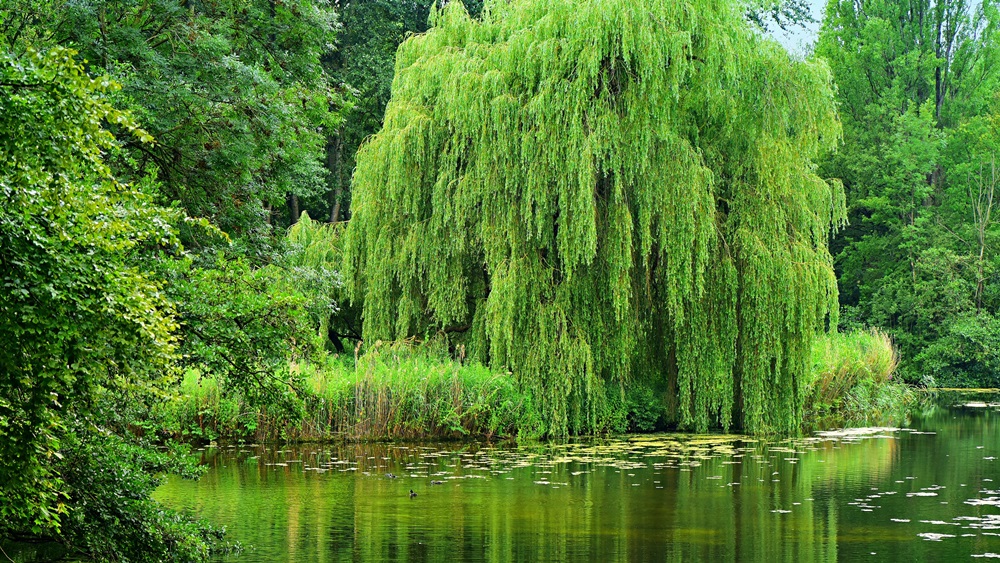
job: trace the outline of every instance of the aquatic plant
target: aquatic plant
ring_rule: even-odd
[[[813,369],[807,385],[805,404],[807,424],[831,426],[870,424],[899,423],[906,417],[908,409],[916,400],[912,389],[894,377],[899,361],[897,350],[888,334],[877,329],[825,334],[815,342],[813,349]]]
[[[442,332],[495,371],[510,371],[537,402],[550,436],[594,429],[631,380],[642,377],[664,390],[672,421],[685,428],[735,427],[754,434],[798,429],[814,336],[827,323],[836,327],[837,288],[826,240],[845,217],[843,187],[816,175],[813,160],[840,136],[829,72],[823,62],[793,60],[778,44],[751,30],[738,3],[725,0],[645,0],[515,0],[487,3],[481,19],[473,21],[457,1],[432,14],[434,29],[402,43],[383,129],[359,150],[352,194],[353,215],[345,235],[345,284],[354,301],[363,304],[364,340],[371,343]]]
[[[509,374],[495,373],[475,362],[464,364],[445,357],[433,346],[415,346],[405,343],[393,343],[371,351],[354,362],[353,358],[331,355],[323,360],[299,364],[292,368],[303,383],[299,416],[293,417],[277,406],[252,403],[237,393],[222,393],[215,378],[191,371],[187,373],[177,395],[154,408],[151,427],[179,439],[198,441],[245,439],[261,441],[292,440],[357,440],[419,438],[450,438],[476,436],[537,436],[540,418],[531,397],[521,392]]]

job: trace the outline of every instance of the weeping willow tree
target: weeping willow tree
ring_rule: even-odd
[[[311,219],[308,212],[303,211],[298,221],[287,230],[285,241],[287,250],[279,263],[286,270],[280,278],[287,289],[306,298],[306,307],[319,336],[327,338],[337,351],[342,353],[346,351],[340,337],[348,331],[343,330],[344,322],[351,321],[352,311],[342,310],[342,280],[338,270],[342,259],[342,238],[343,224],[325,223]]]
[[[821,61],[797,61],[746,24],[741,5],[724,0],[513,0],[488,3],[481,20],[472,20],[457,1],[432,16],[433,30],[409,39],[399,48],[392,94],[382,130],[360,149],[353,184],[353,215],[345,237],[345,280],[354,299],[363,302],[364,338],[369,341],[438,332],[462,337],[469,355],[512,372],[546,412],[551,435],[595,427],[605,402],[636,378],[662,382],[678,425],[699,430],[715,425],[754,433],[791,431],[798,427],[812,339],[836,314],[837,287],[826,242],[845,217],[842,186],[817,177],[814,158],[833,147],[840,135],[829,70]]]

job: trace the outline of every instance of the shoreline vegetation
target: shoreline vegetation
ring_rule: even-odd
[[[646,0],[434,0],[226,2],[15,0],[0,8],[0,300],[0,538],[54,539],[75,554],[97,561],[204,561],[221,534],[149,497],[165,473],[197,475],[189,444],[219,440],[269,441],[508,438],[522,440],[659,431],[792,435],[814,427],[900,423],[916,400],[915,387],[1000,387],[1000,228],[993,200],[1000,181],[1000,7],[993,3],[906,3],[830,0],[812,55],[791,55],[764,32],[771,25],[805,25],[804,0]]]
[[[477,362],[459,362],[433,346],[423,346],[403,342],[384,345],[360,357],[330,354],[321,361],[294,365],[289,369],[302,388],[295,406],[256,406],[239,395],[224,392],[215,378],[187,370],[177,394],[155,405],[143,427],[164,438],[189,442],[233,441],[278,442],[415,440],[497,438],[540,439],[541,417],[531,394],[519,388],[510,373],[495,373]],[[873,330],[821,335],[814,344],[811,378],[806,387],[801,431],[842,426],[897,424],[903,422],[916,400],[915,388],[902,382],[896,373],[899,358],[887,333]],[[606,401],[609,406],[601,420],[604,424],[587,434],[615,434],[683,430],[665,423],[666,398],[652,389],[638,385]]]
[[[803,426],[812,429],[835,426],[894,425],[906,420],[910,409],[916,402],[916,388],[903,382],[898,373],[899,355],[889,335],[877,329],[825,334],[814,343],[812,379],[807,388]]]

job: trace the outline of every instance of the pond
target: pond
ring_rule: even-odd
[[[909,560],[967,560],[1000,557],[1000,398],[953,395],[926,406],[906,428],[871,428],[817,433],[796,439],[760,440],[740,436],[661,434],[528,445],[473,443],[275,447],[239,446],[205,449],[202,454],[210,469],[199,482],[170,478],[155,495],[168,506],[190,510],[228,529],[231,538],[253,547],[232,560],[241,562],[583,560],[754,560],[758,561]]]

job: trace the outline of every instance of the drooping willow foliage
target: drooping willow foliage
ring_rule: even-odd
[[[317,270],[334,268],[339,260],[338,240],[340,236],[340,229],[338,225],[312,220],[307,211],[303,211],[298,221],[287,230],[286,241],[292,250],[285,258],[284,262],[287,267],[296,268],[306,268]]]
[[[285,240],[287,250],[279,263],[286,271],[280,278],[290,291],[306,298],[306,307],[320,336],[326,337],[330,332],[331,315],[339,311],[342,282],[338,269],[342,259],[341,243],[343,226],[314,220],[304,211],[297,222],[288,229]]]
[[[829,72],[823,62],[797,61],[749,27],[738,4],[723,0],[516,0],[488,3],[481,21],[470,19],[457,1],[432,16],[434,29],[401,45],[384,128],[360,149],[353,187],[353,215],[345,239],[345,278],[355,300],[362,300],[366,341],[440,332],[463,337],[469,353],[497,368],[509,369],[540,403],[552,434],[581,431],[598,425],[604,402],[635,378],[661,383],[679,426],[701,430],[716,424],[753,433],[791,431],[798,425],[812,339],[836,313],[837,286],[826,244],[831,231],[844,221],[843,188],[816,175],[813,159],[833,147],[840,134]]]

